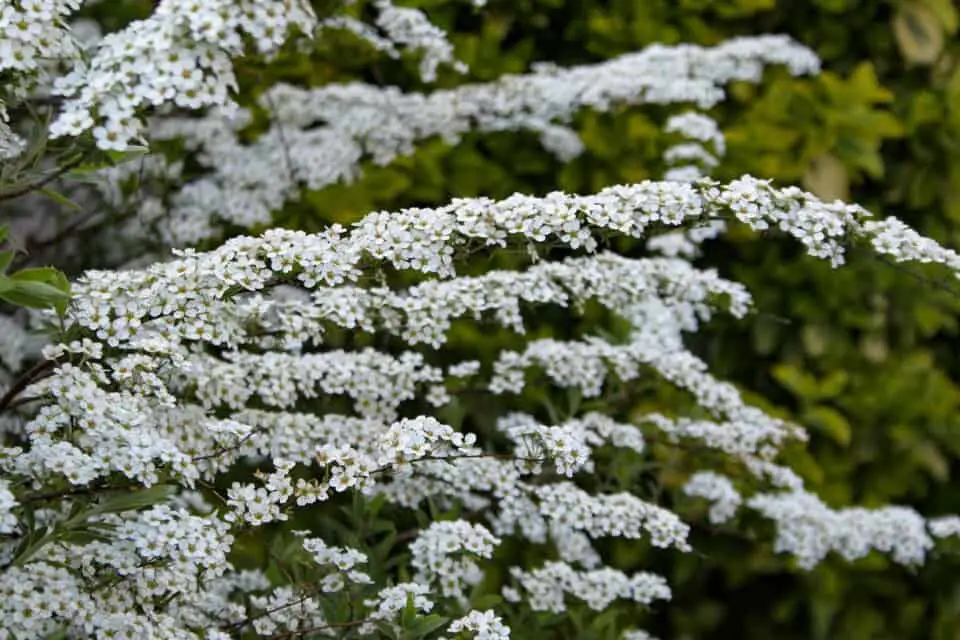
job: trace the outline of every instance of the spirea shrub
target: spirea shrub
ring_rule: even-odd
[[[0,638],[77,638],[546,637],[568,620],[578,634],[645,639],[635,612],[670,606],[670,583],[654,570],[623,570],[610,552],[617,543],[662,562],[695,551],[690,527],[768,521],[774,547],[807,570],[833,554],[852,561],[876,551],[909,568],[928,562],[938,540],[960,532],[957,516],[926,517],[905,506],[831,508],[778,455],[807,439],[805,430],[746,402],[736,387],[716,378],[685,341],[720,313],[740,318],[757,311],[747,288],[695,263],[701,244],[733,227],[792,238],[811,256],[842,269],[850,247],[866,248],[893,262],[929,264],[960,277],[960,256],[892,218],[875,219],[863,208],[748,176],[723,184],[707,177],[725,153],[724,134],[707,114],[730,81],[762,82],[765,65],[784,65],[794,74],[816,73],[820,64],[810,51],[784,37],[742,38],[712,48],[659,46],[595,65],[565,69],[542,65],[531,73],[420,94],[360,83],[305,87],[277,84],[246,108],[234,103],[235,59],[259,55],[266,63],[334,30],[345,31],[385,56],[413,56],[425,82],[446,67],[465,72],[445,34],[421,11],[387,2],[313,4],[298,0],[160,1],[150,15],[104,36],[81,40],[68,22],[81,3],[17,0],[0,9],[0,72],[8,79],[2,149],[12,176],[39,139],[73,149],[42,177],[0,193],[7,201],[37,190],[91,158],[112,159],[118,166],[94,170],[104,206],[119,203],[132,176],[170,186],[137,202],[136,212],[101,231],[116,238],[112,269],[85,270],[69,286],[52,269],[18,269],[13,249],[1,254],[0,299],[41,311],[0,318],[0,358],[10,373],[0,395]],[[531,131],[562,161],[583,150],[570,120],[578,110],[641,104],[696,106],[669,117],[663,128],[683,139],[664,153],[664,180],[608,187],[595,194],[454,199],[444,206],[372,212],[353,225],[332,224],[317,233],[269,226],[274,212],[304,192],[355,178],[364,159],[385,165],[431,136],[455,143],[468,132]],[[652,462],[651,442],[674,448],[688,461],[684,496],[666,500],[636,477]],[[621,408],[661,387],[675,388],[687,401],[638,414]],[[122,163],[135,146],[170,142],[179,150]],[[49,129],[30,128],[26,104],[52,104]],[[40,350],[28,340],[28,328],[45,325],[52,340]],[[479,349],[463,350],[454,337],[460,331],[480,332]],[[479,402],[496,416],[488,422],[470,412]],[[699,505],[707,508],[699,522],[683,517]],[[627,240],[647,250],[618,252]],[[265,114],[269,126],[247,128]]]

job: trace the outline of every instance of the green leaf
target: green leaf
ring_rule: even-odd
[[[23,269],[7,277],[12,287],[4,291],[0,288],[0,297],[15,305],[33,308],[46,308],[52,306],[62,315],[70,298],[70,283],[62,272],[50,267],[40,267],[36,268]]]
[[[63,178],[68,181],[97,186],[103,184],[105,178],[95,173],[98,171],[110,165],[84,165],[64,174]]]
[[[812,428],[827,435],[840,445],[845,447],[850,444],[852,433],[850,425],[846,418],[835,409],[825,406],[814,406],[803,413],[803,422]]]
[[[23,281],[16,281],[8,277],[8,281],[13,281],[13,288],[0,293],[0,298],[14,305],[29,308],[42,309],[55,306],[69,299],[69,294],[49,284],[43,282]]]
[[[395,639],[399,636],[392,624],[385,621],[375,621],[374,623],[376,627],[385,638]]]
[[[15,256],[15,250],[7,250],[5,251],[0,251],[0,274],[5,274],[9,266],[12,262]]]
[[[387,558],[396,541],[397,536],[395,532],[390,532],[379,542],[371,548],[371,553],[377,557]]]
[[[849,382],[849,376],[845,370],[834,370],[824,378],[820,380],[818,397],[821,399],[830,399],[836,397],[846,389]]]
[[[818,385],[816,380],[813,376],[801,371],[795,366],[787,364],[780,364],[773,367],[772,374],[775,380],[795,395],[802,399],[815,398],[818,394]]]
[[[894,97],[891,91],[880,84],[877,78],[875,70],[871,62],[861,62],[850,75],[848,80],[850,84],[856,91],[856,95],[861,99],[871,103],[882,102],[891,102]]]
[[[9,226],[5,224],[0,226],[0,246],[6,241],[9,236]]]
[[[960,25],[960,11],[956,5],[954,0],[923,0],[924,5],[938,18],[945,31],[950,35],[954,35]]]
[[[913,458],[935,478],[940,482],[944,482],[948,480],[950,475],[950,461],[944,456],[936,445],[929,441],[924,441],[915,445],[911,452]]]
[[[82,211],[83,207],[61,194],[53,190],[45,188],[41,188],[36,191],[51,199],[65,207],[73,210]]]
[[[407,593],[405,606],[401,613],[399,621],[400,626],[405,630],[409,629],[409,627],[417,617],[417,612],[415,604],[415,596],[411,593]]]
[[[131,146],[126,150],[122,151],[110,150],[106,151],[105,153],[114,166],[128,162],[144,156],[149,152],[149,148],[144,146]]]
[[[434,614],[432,615],[424,616],[417,619],[407,629],[412,638],[421,638],[425,637],[434,631],[443,627],[450,621],[450,618]]]
[[[59,316],[63,318],[65,314],[67,306],[72,296],[70,283],[65,274],[60,271],[56,271],[51,281],[54,286],[66,293],[66,296],[60,300],[53,303],[54,308]]]
[[[16,281],[28,281],[48,283],[52,284],[58,280],[58,276],[63,275],[59,271],[51,267],[38,267],[23,269],[10,276]]]
[[[64,177],[76,181],[85,182],[96,181],[94,177],[89,175],[103,169],[117,166],[144,156],[149,150],[145,147],[132,147],[126,151],[105,151],[97,150],[93,155],[91,161],[80,165],[67,172]]]
[[[471,601],[471,608],[478,610],[485,610],[494,608],[502,604],[503,600],[502,596],[494,593],[490,593],[483,595],[476,598]]]
[[[56,538],[60,532],[57,526],[48,526],[42,535],[36,536],[30,536],[23,541],[19,548],[11,565],[15,567],[24,566],[43,546]]]
[[[616,607],[611,607],[601,613],[591,621],[589,627],[592,632],[598,635],[606,631],[612,631],[614,636],[619,634],[615,634],[617,627],[617,620],[621,613]],[[610,633],[605,634],[610,637]]]
[[[394,532],[396,531],[396,525],[393,521],[382,519],[373,520],[373,523],[369,529],[371,533]]]
[[[156,485],[149,488],[134,492],[117,494],[95,505],[67,521],[67,526],[74,526],[93,516],[109,513],[116,513],[141,509],[165,502],[171,498],[176,492],[176,487],[165,485]]]

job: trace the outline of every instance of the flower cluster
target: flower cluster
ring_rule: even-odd
[[[15,158],[21,154],[26,147],[26,142],[12,130],[9,124],[9,119],[4,104],[0,100],[0,160],[9,160]]]
[[[18,371],[28,356],[34,356],[39,346],[37,338],[29,333],[21,324],[6,316],[0,316],[0,383],[5,382],[5,378],[9,373]]]
[[[71,72],[57,79],[54,90],[67,99],[60,114],[50,127],[51,136],[76,136],[91,129],[99,147],[103,149],[125,150],[134,142],[142,143],[143,124],[137,117],[138,110],[171,102],[180,107],[192,109],[233,106],[229,92],[237,88],[231,58],[244,52],[247,37],[259,53],[269,53],[280,47],[294,28],[309,34],[316,24],[310,4],[299,0],[246,0],[239,2],[224,0],[197,2],[193,0],[165,0],[149,18],[132,23],[122,30],[103,37],[89,61],[78,61]]]
[[[934,543],[927,532],[925,520],[912,509],[892,506],[878,509],[852,508],[833,510],[812,494],[801,491],[756,495],[747,500],[746,504],[777,523],[777,535],[774,545],[776,551],[796,555],[799,566],[811,569],[833,551],[850,561],[864,557],[873,549],[890,553],[896,562],[906,565],[921,565]]]
[[[960,535],[960,516],[951,515],[940,518],[935,518],[928,521],[928,527],[931,535],[937,538],[942,538]]]
[[[491,610],[481,612],[473,610],[468,615],[453,621],[447,630],[454,633],[466,631],[472,632],[477,640],[508,640],[511,634],[510,629],[503,624],[501,619]]]
[[[18,0],[14,2],[6,2],[0,11],[0,72],[9,72],[22,78],[40,72],[49,60],[68,59],[80,52],[66,25],[66,19],[80,7],[82,0]]]
[[[205,575],[212,582],[228,570],[226,555],[233,541],[224,523],[215,518],[194,516],[182,510],[161,505],[142,512],[127,511],[121,515],[82,513],[57,524],[62,527],[75,527],[83,524],[90,533],[101,532],[86,544],[66,543],[39,547],[32,561],[5,567],[0,577],[0,613],[4,622],[4,631],[15,637],[44,637],[64,627],[74,636],[152,637],[189,638],[175,612],[182,607],[185,614],[195,605],[182,595],[192,593]],[[172,596],[173,608],[156,607],[157,597]],[[111,509],[107,503],[99,505],[102,512]],[[113,532],[104,538],[103,532]]]
[[[442,424],[435,419],[427,416],[422,416],[412,419],[404,419],[392,425],[381,438],[381,447],[386,452],[381,464],[399,465],[411,460],[415,460],[430,456],[442,457],[462,452],[468,454],[473,451],[472,446],[476,441],[475,434],[463,434],[446,425]]]
[[[5,2],[0,9],[0,72],[4,77],[4,86],[0,96],[0,160],[8,160],[18,157],[28,144],[11,128],[5,100],[24,98],[40,82],[46,80],[57,63],[75,59],[84,48],[66,25],[66,19],[80,7],[82,0],[20,0],[16,2]]]
[[[528,414],[504,411],[497,430],[513,445],[510,452],[491,452],[479,439],[425,414],[401,418],[409,402],[451,403],[459,384],[509,402],[509,396],[546,381],[553,388],[579,388],[583,397],[603,396],[608,379],[624,384],[652,374],[687,391],[715,419],[639,415],[639,427],[653,427],[671,441],[692,440],[739,460],[758,480],[788,491],[741,498],[721,476],[704,471],[693,477],[686,492],[712,501],[711,520],[727,519],[740,502],[773,520],[778,534],[777,548],[798,556],[805,567],[819,561],[831,550],[857,558],[873,548],[893,554],[894,560],[916,564],[932,546],[924,521],[911,511],[890,507],[882,511],[831,510],[804,491],[797,475],[772,461],[779,447],[805,432],[745,403],[733,385],[716,380],[684,345],[682,333],[697,330],[719,308],[741,317],[750,310],[750,296],[742,287],[676,258],[629,259],[595,251],[602,233],[640,237],[651,227],[726,214],[756,228],[775,224],[809,245],[811,253],[836,260],[846,238],[840,233],[868,236],[873,231],[862,208],[819,202],[811,196],[746,178],[724,187],[710,183],[650,183],[612,188],[593,196],[461,200],[439,209],[373,213],[349,230],[335,227],[316,235],[280,230],[233,240],[208,253],[180,252],[176,259],[143,269],[86,273],[67,316],[84,339],[46,350],[47,357],[68,360],[25,391],[41,405],[23,426],[24,448],[4,450],[4,473],[37,486],[55,477],[81,487],[119,475],[147,487],[163,479],[191,488],[244,460],[263,462],[273,469],[227,489],[223,507],[202,509],[203,516],[156,508],[114,525],[130,546],[120,557],[106,543],[66,547],[77,558],[96,556],[92,571],[158,560],[164,569],[130,569],[137,591],[152,598],[172,591],[211,605],[165,610],[171,629],[194,618],[219,627],[242,623],[251,612],[211,604],[229,599],[229,592],[181,582],[200,571],[233,580],[224,560],[230,532],[289,520],[292,510],[329,501],[334,492],[359,491],[410,508],[429,498],[440,506],[467,505],[485,523],[437,522],[424,528],[409,547],[417,585],[371,600],[369,619],[395,623],[409,592],[428,611],[427,585],[438,585],[440,599],[465,597],[464,588],[480,579],[481,569],[463,550],[487,557],[496,541],[510,535],[536,544],[552,544],[561,560],[541,567],[514,567],[512,574],[529,607],[557,611],[568,594],[599,610],[619,597],[644,602],[669,597],[662,578],[643,573],[631,578],[605,567],[593,541],[610,536],[650,540],[655,548],[687,551],[689,526],[672,511],[627,492],[593,493],[575,483],[581,474],[599,473],[592,461],[601,446],[648,451],[638,425],[623,424],[594,411],[548,425]],[[444,345],[453,320],[488,316],[523,338],[526,307],[576,308],[591,301],[619,316],[631,329],[619,341],[589,335],[526,341],[524,349],[491,350],[479,361],[435,366],[414,344],[436,349]],[[587,254],[525,268],[459,277],[454,257],[478,244],[492,247],[555,240]],[[290,587],[263,589],[249,602],[254,611],[267,611],[249,623],[256,629],[293,630],[326,624],[318,596]],[[303,549],[314,555],[321,594],[368,585],[369,575],[354,568],[362,556],[347,547],[335,547],[311,536]],[[324,344],[330,327],[398,337],[411,349],[333,349]],[[417,283],[398,289],[369,284],[364,274],[378,262],[420,274]],[[923,255],[886,243],[895,258],[924,260],[931,256],[952,268],[949,252],[926,244]],[[23,505],[20,495],[9,488],[4,511],[16,518]],[[215,523],[217,546],[196,529],[201,523]],[[544,481],[545,462],[568,478]],[[69,522],[69,514],[51,514],[52,522]]]
[[[710,522],[714,524],[721,524],[729,520],[735,515],[737,510],[742,503],[742,498],[728,478],[711,471],[701,471],[693,475],[684,486],[684,491],[687,495],[705,498],[712,503],[708,515]]]
[[[424,81],[431,82],[435,80],[437,67],[441,64],[453,64],[453,68],[463,74],[467,69],[463,63],[455,62],[453,56],[453,48],[443,31],[431,23],[423,12],[414,8],[397,7],[389,0],[376,0],[375,5],[379,13],[375,23],[386,35],[389,41],[403,46],[411,50],[422,52],[420,67],[420,74]]]
[[[679,134],[690,141],[672,145],[664,154],[664,160],[667,165],[673,165],[664,175],[664,179],[682,182],[690,182],[709,174],[711,169],[717,165],[725,152],[725,139],[716,122],[707,116],[698,112],[691,111],[671,117],[664,127],[664,132]],[[693,248],[684,246],[683,250],[688,255],[692,255]],[[712,153],[701,143],[712,143]]]
[[[419,612],[428,613],[434,609],[434,602],[427,597],[430,593],[430,589],[426,586],[415,582],[404,582],[380,590],[376,598],[365,600],[363,604],[376,609],[368,616],[371,621],[393,621],[400,612],[407,608],[408,602],[412,602],[413,608]]]
[[[303,538],[303,548],[310,553],[314,561],[319,565],[331,565],[336,568],[336,573],[329,574],[325,577],[321,586],[323,591],[328,592],[340,591],[346,579],[353,583],[372,583],[371,578],[365,573],[355,569],[356,565],[367,562],[366,555],[353,549],[334,547],[327,545],[323,540],[316,538]]]
[[[535,490],[540,502],[540,510],[543,515],[561,526],[581,530],[593,538],[611,536],[635,539],[648,536],[654,546],[663,548],[671,546],[683,551],[691,550],[687,540],[689,526],[682,522],[676,514],[659,506],[645,502],[631,494],[592,495],[568,482],[543,485]]]
[[[167,241],[181,247],[218,234],[219,219],[245,228],[270,222],[271,213],[305,187],[315,189],[356,178],[361,160],[368,156],[381,165],[412,152],[417,142],[437,136],[453,144],[469,131],[485,132],[527,130],[539,133],[546,148],[568,161],[584,148],[577,135],[564,124],[585,107],[605,112],[619,105],[695,103],[704,110],[723,99],[722,85],[735,80],[758,82],[765,64],[784,64],[796,75],[816,72],[820,62],[810,50],[780,36],[733,39],[714,48],[655,46],[602,63],[564,69],[542,67],[527,75],[509,76],[488,84],[468,85],[427,94],[403,93],[395,88],[355,83],[306,89],[283,84],[274,85],[260,100],[260,106],[271,114],[273,126],[250,144],[243,144],[239,133],[250,120],[250,114],[210,115],[202,119],[162,118],[150,126],[151,139],[179,139],[202,151],[197,160],[210,169],[207,176],[186,184],[172,196],[172,206],[165,219]],[[723,154],[722,138],[693,116],[669,121],[669,129],[698,140],[709,135],[716,154]],[[446,61],[448,53],[439,36],[430,35],[431,51]],[[415,10],[392,8],[408,16]]]
[[[517,582],[523,593],[512,587],[504,587],[504,597],[509,601],[517,601],[523,596],[532,610],[560,613],[566,611],[565,596],[569,595],[583,601],[593,610],[601,611],[618,599],[627,599],[643,604],[649,604],[657,600],[668,600],[672,595],[663,577],[648,573],[638,573],[631,576],[610,568],[590,571],[578,571],[561,562],[548,562],[541,568],[531,571],[516,569],[511,570],[511,576]]]
[[[13,533],[18,527],[18,518],[12,511],[18,504],[16,499],[9,487],[9,483],[5,480],[0,479],[0,534]]]
[[[475,525],[462,520],[435,522],[424,529],[410,546],[412,567],[417,571],[415,581],[428,585],[438,585],[441,595],[465,600],[464,588],[480,583],[484,575],[474,558],[491,558],[494,547],[501,542],[481,525]]]
[[[275,589],[267,595],[251,597],[251,606],[264,612],[252,621],[252,626],[258,635],[267,636],[283,633],[293,634],[325,626],[327,621],[323,614],[320,602],[315,598],[307,596],[298,597],[291,587],[283,586]]]

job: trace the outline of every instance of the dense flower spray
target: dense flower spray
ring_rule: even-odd
[[[161,1],[152,15],[90,44],[79,45],[66,21],[81,3],[17,0],[0,9],[0,70],[19,78],[13,101],[45,85],[62,99],[50,136],[84,138],[106,152],[160,140],[177,140],[198,156],[203,174],[142,205],[142,215],[120,227],[125,239],[155,231],[173,255],[151,264],[85,272],[73,283],[73,299],[59,316],[59,339],[44,348],[31,377],[0,379],[0,638],[273,638],[449,634],[490,639],[524,635],[507,624],[519,612],[603,611],[620,601],[647,606],[672,598],[668,579],[650,571],[623,572],[601,553],[604,539],[646,542],[659,554],[691,553],[690,523],[649,494],[612,486],[605,462],[613,451],[643,462],[652,441],[694,451],[684,499],[709,501],[709,523],[730,523],[747,509],[773,521],[776,547],[808,569],[833,552],[852,561],[876,550],[909,567],[925,562],[938,539],[960,531],[956,516],[928,520],[907,507],[833,509],[807,490],[801,477],[777,459],[784,446],[805,441],[807,432],[746,403],[735,386],[716,378],[683,340],[719,313],[741,318],[754,311],[747,288],[691,263],[701,244],[735,226],[792,236],[812,256],[842,268],[849,246],[862,245],[895,262],[934,263],[960,277],[960,256],[893,219],[875,220],[865,209],[747,176],[724,185],[706,177],[726,151],[718,123],[696,110],[670,117],[665,129],[685,139],[665,151],[665,180],[607,187],[595,194],[456,199],[441,207],[372,212],[352,226],[332,225],[317,234],[280,228],[225,239],[221,223],[254,229],[303,188],[315,189],[354,177],[365,156],[385,165],[433,135],[455,142],[468,131],[531,130],[561,160],[583,150],[569,120],[579,109],[643,103],[715,105],[729,80],[760,82],[764,65],[783,64],[794,74],[816,73],[820,64],[810,51],[784,37],[740,38],[713,48],[660,46],[600,64],[569,69],[544,66],[528,74],[421,95],[362,84],[301,88],[280,84],[260,98],[272,124],[253,141],[240,134],[253,115],[232,105],[233,59],[246,53],[275,54],[292,38],[321,37],[333,28],[347,30],[389,55],[414,52],[426,81],[444,64],[463,71],[448,40],[423,12],[377,0],[370,24],[345,11],[321,17],[303,0]],[[672,386],[690,397],[697,411],[614,416],[614,392],[638,395],[649,380]],[[21,323],[0,316],[0,360],[13,372],[37,353]],[[456,327],[471,323],[497,335],[479,354],[442,358]],[[501,409],[492,425],[473,423],[457,412],[472,393]],[[529,329],[558,308],[572,319],[573,335],[546,337]],[[493,576],[486,564],[506,545],[536,551]],[[529,255],[520,266],[471,270],[470,256]],[[387,508],[430,516],[403,532],[376,515]],[[0,125],[0,154],[16,158],[25,144],[5,121]],[[158,154],[140,166],[177,182],[180,165]],[[611,250],[621,238],[645,240],[651,256],[624,256]],[[108,201],[132,169],[122,165],[101,174]],[[569,410],[531,408],[525,397],[571,397]],[[575,320],[602,311],[608,332]],[[216,239],[217,247],[203,252],[188,246]],[[249,559],[263,556],[276,563],[267,571]],[[251,549],[251,540],[270,540],[269,549]],[[649,638],[640,629],[622,637]]]

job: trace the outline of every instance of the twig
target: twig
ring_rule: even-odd
[[[296,184],[297,182],[294,170],[292,159],[290,155],[290,150],[282,123],[277,114],[277,109],[268,89],[261,95],[265,100],[269,109],[271,110],[271,120],[277,128],[283,154],[285,166],[291,184]]]
[[[282,610],[299,605],[316,594],[307,594],[299,598],[285,603],[264,611],[255,615],[247,617],[240,621],[231,624],[221,625],[220,629],[224,631],[239,631],[257,620],[271,615]]]
[[[960,300],[960,291],[958,291],[944,282],[939,280],[935,280],[918,273],[914,270],[906,267],[891,260],[885,256],[871,253],[870,256],[875,260],[887,266],[904,273],[919,282],[950,294]]]
[[[226,446],[209,453],[197,456],[192,458],[192,461],[195,462],[213,459],[219,457],[223,454],[238,450],[255,435],[259,432],[254,430],[240,438],[234,445]]]
[[[307,634],[334,628],[346,628],[358,626],[372,622],[369,618],[337,623],[330,623],[305,629],[293,630],[274,635],[268,636],[268,640],[281,640],[289,638],[301,637]]]
[[[129,491],[141,487],[137,484],[121,485],[112,485],[102,483],[94,484],[62,490],[41,492],[25,496],[19,500],[20,504],[28,504],[71,496],[95,494],[104,491]]]
[[[50,360],[44,360],[37,363],[27,371],[16,381],[13,384],[0,399],[0,413],[8,408],[14,400],[18,394],[31,384],[44,377],[58,364],[54,358]]]
[[[15,189],[5,192],[0,192],[0,202],[17,198],[42,188],[62,176],[69,171],[74,168],[81,165],[85,159],[83,155],[71,161],[66,163],[44,177]]]

